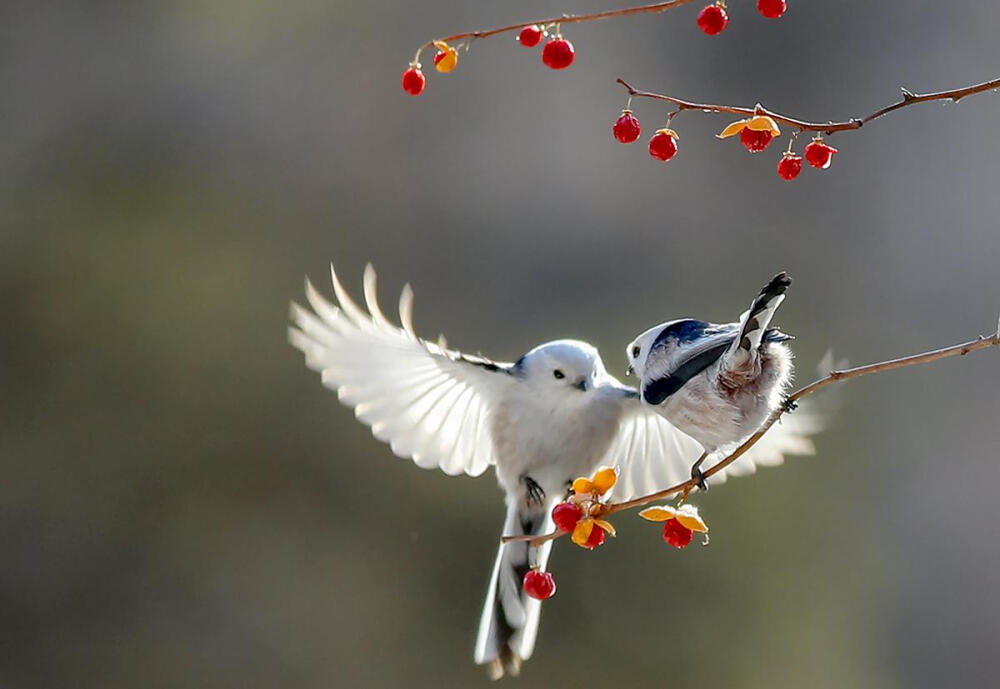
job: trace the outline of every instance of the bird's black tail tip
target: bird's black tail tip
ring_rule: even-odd
[[[783,271],[773,277],[763,291],[770,291],[778,293],[784,292],[792,283],[792,279],[787,272]]]

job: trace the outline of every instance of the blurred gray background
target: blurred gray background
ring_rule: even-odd
[[[731,118],[683,112],[675,121],[681,153],[665,166],[609,132],[625,98],[614,77],[686,98],[768,107],[819,121],[864,115],[896,99],[900,84],[921,92],[964,85],[1000,74],[1000,4],[794,0],[781,21],[762,20],[750,0],[731,0],[729,30],[709,39],[694,26],[698,7],[566,28],[579,53],[571,69],[554,73],[509,36],[478,42],[450,76],[428,71],[428,90],[418,99],[402,94],[398,78],[417,45],[434,35],[616,5],[608,0],[449,3],[177,0],[168,2],[5,2],[0,10],[0,288],[6,324],[0,333],[0,684],[4,687],[449,687],[487,684],[471,660],[475,629],[503,512],[494,479],[448,478],[394,457],[325,390],[286,341],[287,309],[308,274],[327,289],[330,259],[357,295],[365,261],[376,263],[387,307],[407,280],[415,287],[417,330],[508,361],[544,339],[579,336],[598,344],[614,373],[624,366],[622,347],[638,330],[670,317],[733,318],[767,277],[784,268],[797,279],[778,321],[794,335],[802,383],[828,347],[857,364],[942,346],[990,331],[1000,310],[998,96],[917,106],[830,141],[841,149],[831,169],[783,183],[774,172],[784,139],[759,156],[712,137]],[[989,352],[844,384],[835,426],[818,439],[819,454],[724,485],[698,500],[713,529],[711,547],[674,552],[637,518],[619,518],[620,538],[592,555],[560,543],[553,558],[560,594],[546,605],[538,647],[517,686],[696,684],[711,687],[924,687],[988,685],[995,679],[1000,620],[996,490],[1000,482],[1000,352]],[[637,101],[645,135],[661,124],[667,109]]]

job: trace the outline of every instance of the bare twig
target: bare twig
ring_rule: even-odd
[[[971,341],[932,351],[844,370],[832,371],[826,376],[803,387],[789,395],[784,405],[773,412],[760,429],[727,456],[702,474],[706,478],[715,475],[734,462],[758,442],[771,427],[800,399],[832,383],[871,374],[929,362],[953,356],[962,356],[989,347],[1000,346],[1000,322],[998,330],[989,337],[981,336]],[[643,506],[679,493],[685,496],[697,486],[696,479],[690,479],[660,491],[623,502],[610,504],[602,516]],[[528,536],[502,536],[502,542],[530,540],[535,545],[564,536],[565,532],[556,531],[533,539]]]
[[[481,39],[504,33],[518,31],[524,27],[531,25],[548,26],[590,22],[630,15],[663,12],[693,2],[693,0],[670,0],[670,1],[580,15],[564,15],[559,17],[521,22],[489,30],[459,33],[436,40],[447,42]],[[433,47],[434,39],[422,45],[420,50]]]
[[[620,77],[617,82],[627,89],[630,97],[647,98],[666,102],[676,106],[678,111],[691,110],[713,113],[727,113],[746,116],[767,115],[779,123],[803,132],[810,131],[830,134],[840,131],[859,129],[865,124],[901,108],[918,103],[940,100],[950,100],[954,103],[967,96],[1000,88],[1000,78],[962,88],[926,94],[914,94],[903,87],[901,100],[862,118],[855,118],[841,122],[810,122],[793,118],[768,110],[759,104],[752,108],[691,102],[670,96],[636,89]]]

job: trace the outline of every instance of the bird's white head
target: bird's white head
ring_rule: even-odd
[[[661,324],[647,330],[635,338],[626,348],[625,352],[628,363],[626,375],[636,374],[640,380],[644,377],[646,362],[650,352],[660,333],[667,324]]]
[[[626,349],[626,354],[629,364],[626,374],[636,373],[640,379],[644,379],[649,368],[651,355],[655,349],[658,365],[669,367],[676,355],[692,347],[708,341],[707,337],[710,332],[712,337],[724,335],[717,327],[703,321],[687,318],[663,323],[647,330],[632,341]]]
[[[602,360],[596,348],[582,341],[570,340],[558,340],[537,346],[525,354],[514,366],[513,373],[532,383],[554,389],[576,389],[582,391],[591,390],[600,379],[606,374]]]

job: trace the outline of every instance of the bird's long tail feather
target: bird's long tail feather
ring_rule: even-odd
[[[499,679],[506,674],[517,675],[523,661],[529,658],[533,650],[538,628],[541,603],[521,591],[524,574],[535,564],[544,570],[552,545],[551,540],[536,548],[525,542],[514,542],[500,545],[487,592],[475,649],[475,663],[486,665],[491,679]],[[552,522],[546,509],[528,511],[518,505],[516,501],[509,501],[503,535],[541,535],[552,530]]]
[[[760,346],[775,312],[784,299],[786,292],[792,281],[786,272],[782,272],[772,278],[753,301],[750,308],[741,315],[740,322],[740,331],[730,351],[734,353],[742,351],[749,353],[755,352]]]

